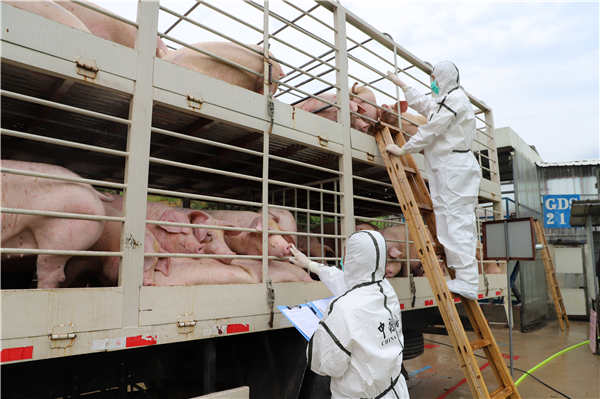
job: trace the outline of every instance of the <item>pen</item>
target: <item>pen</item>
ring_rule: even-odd
[[[309,303],[305,300],[306,303],[309,308],[315,315],[315,316],[319,317],[318,316],[316,312],[312,307],[312,306],[309,305],[311,304],[307,304]]]

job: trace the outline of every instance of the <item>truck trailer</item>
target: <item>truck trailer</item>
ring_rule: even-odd
[[[88,184],[102,192],[123,196],[122,217],[64,214],[5,206],[3,193],[2,217],[28,216],[95,220],[121,224],[121,249],[115,253],[38,248],[2,248],[2,394],[8,397],[154,397],[185,398],[226,391],[222,397],[329,398],[328,380],[306,370],[306,341],[276,308],[329,297],[332,293],[319,281],[274,281],[269,276],[269,261],[288,262],[283,257],[235,255],[234,258],[261,260],[260,283],[144,286],[144,260],[153,257],[222,259],[226,256],[148,252],[144,247],[144,234],[147,223],[146,206],[148,199],[196,209],[262,211],[262,226],[268,225],[268,209],[290,212],[296,221],[295,239],[306,241],[312,259],[338,266],[344,242],[360,222],[380,227],[406,226],[375,139],[368,129],[357,130],[358,118],[369,125],[378,121],[350,108],[356,83],[369,88],[378,99],[372,106],[401,103],[399,91],[386,77],[386,70],[395,70],[414,87],[428,88],[431,66],[336,1],[296,2],[241,1],[227,2],[193,1],[178,3],[138,1],[136,17],[130,19],[101,10],[90,3],[72,2],[122,22],[136,31],[132,48],[2,2],[1,7],[2,159],[62,166],[80,176],[69,181]],[[420,262],[407,237],[405,253],[395,262],[404,262],[395,277],[388,278],[401,302],[406,360],[423,353],[422,329],[440,323],[427,278],[415,276],[410,264]],[[194,43],[218,41],[235,45],[260,57],[263,67],[258,71],[225,59],[216,60],[259,80],[263,86],[252,90],[157,57],[157,37],[167,44],[169,54],[184,47],[213,58]],[[118,284],[106,287],[89,278],[79,287],[38,288],[34,262],[41,255],[120,257]],[[479,221],[501,219],[501,195],[492,110],[482,101],[469,95],[477,116],[477,133],[472,149],[483,169],[477,214]],[[481,273],[479,299],[507,298],[505,267],[500,274],[487,274]],[[335,100],[325,96],[325,107],[337,110],[337,121],[300,109],[299,104],[324,93],[336,94]],[[65,177],[16,170],[2,166],[2,174],[60,180]],[[268,254],[268,237],[285,232],[262,229],[262,254]],[[320,244],[315,257],[309,245],[329,241],[329,251]],[[414,156],[425,179],[423,154]],[[276,76],[277,64],[286,76]]]

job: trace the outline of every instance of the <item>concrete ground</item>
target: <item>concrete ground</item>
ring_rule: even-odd
[[[405,361],[404,365],[409,374],[408,386],[411,399],[442,399],[473,398],[462,370],[458,363],[456,355],[449,336],[424,334],[425,353],[417,358]],[[592,355],[589,343],[566,352],[535,371],[532,375],[570,398],[600,398],[600,356]],[[567,348],[590,339],[589,322],[583,321],[570,321],[570,328],[563,332],[560,330],[559,323],[555,320],[536,331],[525,333],[513,331],[513,374],[515,383],[524,373],[515,369],[528,371],[551,356]],[[565,398],[528,375],[517,387],[522,398]],[[481,348],[474,353],[485,358],[477,358],[485,381],[490,392],[496,389],[498,385]],[[501,352],[505,355],[507,365],[510,367],[509,355],[510,353],[508,328],[492,330]],[[474,332],[467,332],[470,342],[476,339]]]

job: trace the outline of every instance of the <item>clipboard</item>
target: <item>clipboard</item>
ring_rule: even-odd
[[[308,341],[310,339],[318,327],[320,321],[323,317],[326,307],[333,297],[294,306],[276,306],[280,311]]]

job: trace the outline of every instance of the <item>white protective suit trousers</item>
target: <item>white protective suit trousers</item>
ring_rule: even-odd
[[[471,152],[465,153],[451,153],[444,157],[442,164],[435,169],[431,169],[430,163],[426,161],[426,167],[436,223],[438,240],[444,246],[448,266],[456,271],[456,281],[447,282],[451,291],[464,293],[469,299],[477,299],[478,285],[479,278],[476,257],[477,234],[475,209],[477,202],[480,179],[480,168],[475,158]]]

